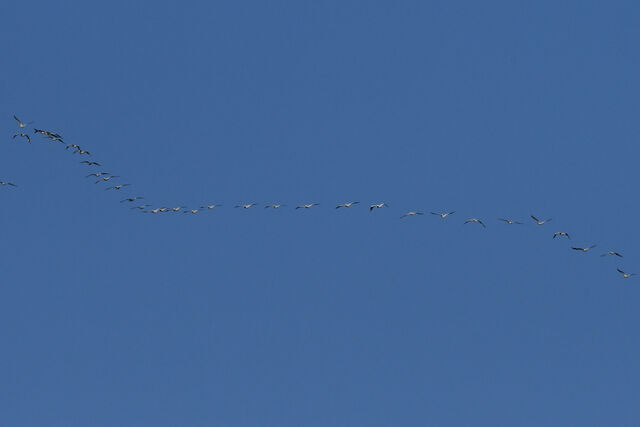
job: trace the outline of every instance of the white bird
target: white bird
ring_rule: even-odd
[[[361,203],[357,201],[353,201],[351,202],[339,204],[340,205],[336,206],[336,209],[343,207],[348,208],[356,204],[357,204]]]
[[[144,199],[144,197],[138,196],[134,197],[132,197],[126,198],[121,200],[120,203],[127,202],[133,202],[137,200]]]
[[[309,204],[305,204],[297,206],[296,207],[295,209],[308,209],[319,204],[320,203],[313,203]]]
[[[591,249],[597,246],[595,244],[588,247],[571,247],[572,250],[580,251],[584,252],[588,252]]]
[[[130,209],[134,209],[143,210],[147,207],[151,205],[147,204],[144,204],[144,205],[135,206],[130,208]]]
[[[625,278],[626,279],[636,275],[636,273],[626,273],[619,268],[617,268],[617,271],[622,274],[623,278]]]
[[[255,203],[249,203],[251,204],[237,205],[236,204],[235,208],[239,208],[248,209],[252,207],[258,205]]]
[[[25,128],[29,125],[35,122],[32,121],[27,123],[23,123],[16,115],[13,115],[13,118],[17,121],[19,128]]]
[[[379,209],[384,207],[388,207],[388,204],[384,203],[374,204],[370,205],[369,208],[370,212],[374,210],[372,209]]]
[[[180,206],[176,206],[178,207],[173,207],[175,208],[168,209],[168,211],[174,212],[178,212],[182,209],[186,207]]]
[[[114,178],[119,178],[119,176],[111,175],[109,176],[107,176],[103,177],[95,182],[95,184],[102,182],[106,182]]]
[[[78,147],[74,153],[72,154],[76,154],[76,153],[81,155],[85,154],[90,156],[91,155],[90,152],[83,150],[79,148]]]
[[[220,204],[209,204],[211,205],[206,205],[199,207],[202,209],[206,209],[211,210],[217,207],[223,206]]]
[[[441,219],[445,219],[446,217],[455,213],[455,211],[451,211],[453,212],[440,213],[434,212],[429,212],[433,215],[439,216]]]
[[[199,211],[199,209],[190,209],[192,210],[188,210],[182,211],[185,213],[197,214]]]
[[[113,186],[112,186],[105,189],[105,191],[110,189],[119,190],[123,187],[125,186],[129,186],[132,184],[121,184]]]
[[[94,165],[101,166],[100,163],[91,161],[84,160],[86,161],[82,161],[79,163],[85,163],[89,166]]]
[[[517,224],[522,224],[522,222],[520,222],[508,219],[500,218],[499,219],[499,220],[505,222],[505,223],[510,225]]]
[[[531,214],[531,218],[536,222],[536,224],[540,226],[546,223],[551,221],[552,219],[550,218],[543,221],[539,220],[539,219],[532,215]]]
[[[605,253],[600,256],[603,257],[610,255],[616,256],[621,258],[623,257],[620,253],[613,251],[609,251]]]
[[[563,237],[563,236],[568,238],[569,239],[570,239],[570,235],[568,233],[564,232],[555,232],[553,236],[553,240],[554,239],[557,237]]]
[[[464,222],[465,224],[470,223],[475,223],[479,224],[483,226],[483,228],[486,228],[485,224],[480,220],[476,218],[470,218]]]
[[[104,172],[96,172],[98,173],[94,173],[86,175],[86,178],[91,177],[100,177],[104,175],[111,175],[110,173]]]
[[[282,207],[286,206],[286,204],[269,204],[264,207],[265,209],[269,208],[278,209]]]
[[[423,212],[410,211],[400,217],[401,218],[407,217],[408,216],[423,215]]]

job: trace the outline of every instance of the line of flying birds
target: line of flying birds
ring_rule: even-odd
[[[157,214],[171,212],[175,213],[180,212],[191,214],[196,214],[202,211],[208,211],[223,206],[222,204],[206,204],[194,209],[183,206],[170,207],[160,207],[152,208],[150,204],[143,204],[129,208],[146,213]],[[72,149],[72,154],[91,156],[90,152],[83,149],[77,144],[67,144],[60,134],[46,130],[33,127],[34,134],[39,134],[49,140],[63,144],[67,150]],[[14,114],[13,119],[18,123],[19,131],[13,135],[13,139],[20,138],[24,139],[30,144],[32,139],[26,130],[33,122],[23,122]],[[95,184],[108,183],[121,176],[102,171],[88,174],[85,178],[96,178]],[[476,224],[486,229],[485,223],[480,219],[473,217],[465,220],[463,224]],[[339,204],[334,209],[350,208],[361,203],[358,200]],[[371,213],[375,209],[381,209],[389,206],[386,202],[369,204],[368,209]],[[429,214],[437,216],[443,220],[457,212],[450,211],[448,212],[429,212]],[[531,214],[531,218],[537,226],[542,226],[552,221],[550,218],[542,220]],[[130,196],[120,200],[120,203],[132,203],[145,198],[141,196]],[[571,246],[572,250],[585,253],[595,248],[595,244],[586,247]],[[104,190],[120,190],[125,187],[131,186],[131,184],[126,183],[107,186]],[[571,239],[570,234],[561,230],[553,234],[553,239],[562,238]],[[616,251],[610,250],[601,254],[601,257],[612,256],[623,259],[623,255]],[[258,206],[257,202],[237,205],[233,207],[246,210]],[[310,209],[320,204],[315,202],[295,206],[295,209]],[[416,211],[408,211],[399,218],[425,215],[424,212]],[[497,219],[509,225],[522,225],[522,222],[504,218]],[[628,273],[619,268],[616,269],[624,279],[636,276],[636,273]],[[266,204],[263,208],[278,209],[287,206],[286,204]],[[79,163],[101,167],[99,162],[88,160],[83,160]],[[14,183],[0,180],[0,186],[18,187]]]

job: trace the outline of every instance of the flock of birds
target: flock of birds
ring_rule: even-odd
[[[171,213],[181,212],[191,214],[197,214],[202,211],[209,211],[224,205],[218,204],[206,204],[196,208],[188,208],[184,206],[168,207],[153,207],[149,204],[143,204],[130,207],[130,209],[152,214]],[[78,144],[67,144],[60,134],[46,130],[33,127],[34,134],[39,134],[51,141],[63,144],[67,150],[72,149],[74,154],[91,156],[90,152],[83,149]],[[31,144],[31,137],[27,132],[28,127],[35,122],[24,122],[14,115],[14,119],[17,123],[19,130],[13,135],[13,139],[20,138],[24,139],[27,143]],[[101,171],[88,174],[85,178],[96,178],[95,184],[109,184],[120,176]],[[105,191],[112,190],[117,191],[132,185],[127,183],[119,183],[105,187]],[[473,217],[465,220],[463,224],[476,224],[486,229],[485,223],[480,219]],[[454,210],[449,212],[429,212],[429,214],[437,216],[443,220],[456,213]],[[358,200],[339,204],[334,209],[350,208],[361,203]],[[611,256],[622,259],[623,255],[615,250],[610,250],[601,254],[601,258]],[[122,199],[119,203],[132,203],[145,198],[131,195]],[[572,250],[585,253],[595,248],[595,244],[585,247],[571,246]],[[386,202],[370,204],[368,208],[370,212],[376,209],[381,209],[389,206]],[[542,221],[532,214],[531,218],[537,226],[542,226],[552,221],[551,217]],[[561,230],[553,234],[552,239],[561,238],[571,239],[570,234]],[[521,225],[524,223],[503,217],[497,219],[509,225]],[[294,209],[310,209],[320,204],[315,202],[306,204],[297,205]],[[258,203],[237,204],[234,208],[249,209],[256,207]],[[416,211],[408,211],[399,218],[424,215],[424,212]],[[623,279],[627,279],[637,275],[634,273],[627,273],[618,267],[617,270]],[[90,166],[102,167],[101,163],[90,160],[82,160],[80,163]],[[279,209],[288,205],[279,203],[265,205],[264,208]],[[0,186],[18,187],[14,183],[6,181],[0,181]]]

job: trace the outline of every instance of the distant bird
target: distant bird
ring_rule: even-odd
[[[336,206],[336,209],[338,209],[342,207],[349,208],[354,205],[357,204],[361,203],[357,201],[351,201],[353,202],[343,203]]]
[[[568,238],[569,239],[570,239],[570,235],[568,233],[564,232],[555,232],[553,236],[553,240],[554,239],[557,237],[563,237],[563,236]]]
[[[621,258],[623,257],[620,253],[613,251],[609,251],[600,255],[602,256],[600,257],[604,257],[610,255],[616,256]]]
[[[144,205],[135,206],[130,208],[130,209],[134,209],[143,210],[147,207],[151,205],[147,204],[144,204]]]
[[[421,215],[425,214],[422,212],[410,211],[399,217],[402,218],[409,216]]]
[[[102,182],[106,182],[112,179],[117,178],[120,176],[111,175],[109,176],[107,176],[103,177],[95,182],[96,184]]]
[[[0,181],[0,185],[5,186],[9,185],[7,186],[17,187],[17,185],[13,183],[4,181]]]
[[[543,221],[539,220],[539,219],[532,215],[531,214],[531,218],[536,222],[536,224],[540,226],[546,223],[551,221],[552,219],[550,218]]]
[[[185,213],[197,214],[199,211],[199,209],[190,209],[192,210],[188,210],[182,211]]]
[[[319,203],[312,203],[308,204],[305,204],[297,206],[296,207],[295,209],[309,209],[313,207],[314,206],[319,205]]]
[[[32,121],[27,123],[23,123],[16,115],[13,115],[13,118],[17,121],[19,128],[25,128],[29,125],[35,122]]]
[[[58,138],[62,138],[59,134],[45,130],[34,128],[34,133],[39,133],[45,136],[50,137],[52,136]]]
[[[636,273],[626,273],[619,268],[617,268],[617,271],[622,274],[623,278],[625,278],[626,279],[636,275]]]
[[[101,166],[101,164],[97,162],[90,161],[84,160],[86,161],[82,161],[79,163],[85,163],[89,166],[93,165],[100,166]]]
[[[82,148],[79,145],[75,144],[71,144],[67,145],[66,148],[64,148],[68,150],[69,148],[78,149],[78,150]]]
[[[97,173],[87,174],[85,178],[92,177],[100,177],[104,175],[110,175],[110,173],[106,172],[99,172]]]
[[[455,213],[455,211],[450,211],[452,212],[441,213],[433,212],[429,212],[433,215],[439,216],[441,219],[445,219],[446,217],[451,215]]]
[[[169,211],[174,212],[178,212],[185,207],[181,206],[178,206],[170,209],[169,210]]]
[[[166,207],[161,207],[160,209],[159,207],[159,212],[164,213],[164,212],[168,212],[170,209]]]
[[[505,222],[505,223],[510,225],[517,224],[522,224],[522,222],[520,222],[508,219],[500,218],[498,220]]]
[[[588,252],[591,249],[597,246],[598,245],[592,245],[588,247],[571,247],[572,250],[580,251],[584,252]]]
[[[269,204],[264,207],[265,209],[269,208],[278,209],[287,205],[283,204]]]
[[[200,207],[200,209],[206,209],[211,210],[217,207],[223,206],[220,204],[211,204],[209,205],[205,205]]]
[[[65,144],[61,136],[52,134],[53,135],[47,135],[48,138],[53,141],[58,141],[64,144]]]
[[[235,208],[239,208],[248,209],[252,207],[258,205],[255,203],[249,203],[251,204],[237,205],[236,204]]]
[[[75,152],[74,150],[74,154],[76,154],[76,153],[81,155],[85,154],[90,156],[91,155],[90,152],[83,150],[79,148],[77,148]]]
[[[120,184],[118,185],[109,187],[105,189],[105,191],[111,189],[119,190],[123,187],[125,186],[129,186],[132,184]]]
[[[477,223],[483,226],[483,228],[486,228],[485,224],[480,220],[476,218],[470,218],[464,222],[465,224],[470,223]]]
[[[127,202],[135,202],[133,201],[144,199],[144,197],[138,196],[134,197],[132,197],[126,198],[121,200],[120,203]]]
[[[13,139],[15,139],[17,137],[22,137],[27,139],[28,143],[31,143],[31,139],[29,135],[25,133],[21,132],[13,135]]]
[[[388,204],[384,203],[374,204],[370,205],[369,208],[370,212],[374,210],[372,209],[379,209],[384,207],[388,207]]]
[[[164,211],[165,208],[156,208],[149,211],[143,211],[146,212],[154,214],[157,214]]]

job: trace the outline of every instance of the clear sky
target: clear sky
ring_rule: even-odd
[[[640,234],[637,193],[640,126],[640,7],[637,2],[400,1],[85,2],[9,1],[0,5],[1,72],[0,87],[0,177],[19,186],[0,188],[3,253],[0,262],[0,426],[32,426],[637,426],[640,416],[639,320],[640,278],[623,279],[616,269],[640,273]],[[29,130],[33,144],[10,138],[18,129],[13,114],[88,150],[102,168],[80,164],[81,156]],[[196,214],[143,214],[118,201],[127,195],[141,195],[154,206],[225,204],[218,210]],[[117,182],[133,184],[117,192],[84,176],[99,169],[122,176]],[[457,211],[444,221],[430,214],[399,219],[407,211]],[[335,210],[336,203],[359,200],[355,208]],[[269,201],[288,204],[279,211],[262,208]],[[598,256],[609,248],[623,253],[624,258]],[[488,227],[462,223],[471,216],[481,218]],[[261,203],[251,210],[233,209],[235,203]],[[385,201],[390,207],[369,212],[367,205]],[[554,219],[538,228],[528,216]],[[500,216],[526,222],[510,226],[497,221]],[[310,210],[294,210],[295,204],[320,202]],[[572,239],[551,239],[555,231],[568,231]],[[569,247],[599,245],[586,254]]]

